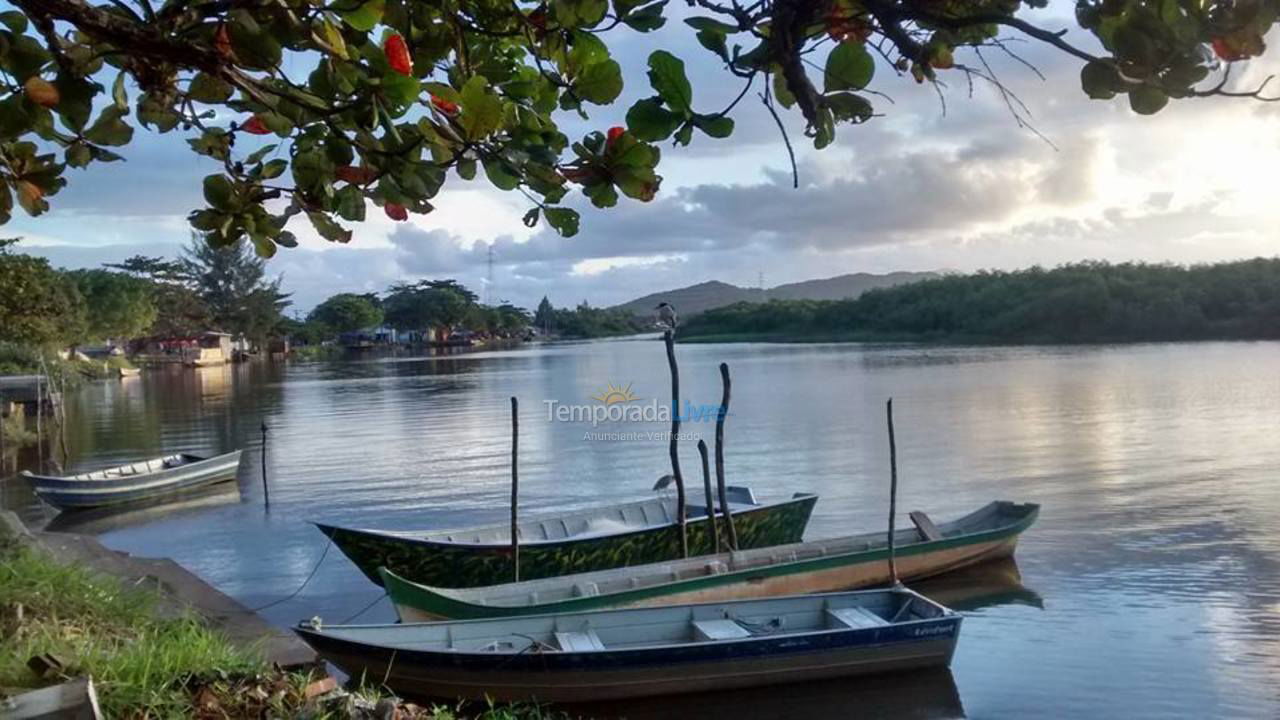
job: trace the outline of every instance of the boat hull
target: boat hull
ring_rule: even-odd
[[[726,569],[663,583],[548,602],[521,604],[484,604],[464,601],[390,574],[384,575],[384,584],[402,622],[513,616],[614,608],[638,607],[759,598],[799,593],[812,593],[851,590],[889,583],[887,548],[876,549],[792,560],[781,557],[777,563],[735,570],[733,556],[711,556],[706,561],[725,560]],[[1037,506],[1017,506],[1010,503],[996,503],[997,510],[1002,505],[1018,512],[1008,523],[983,531],[935,540],[901,544],[894,555],[900,580],[920,579],[1014,555],[1020,533],[1033,524],[1038,514]],[[586,586],[594,582],[589,575],[561,578],[566,584]],[[781,553],[804,554],[805,546],[818,546],[820,541],[776,549]]]
[[[194,489],[236,479],[241,452],[236,451],[161,471],[106,480],[78,480],[25,473],[35,492],[42,500],[62,510],[69,510],[129,505],[184,493]]]
[[[382,584],[379,568],[385,568],[416,582],[441,587],[464,588],[491,585],[510,581],[514,575],[514,563],[509,545],[464,545],[316,524],[373,583]],[[528,580],[659,562],[681,557],[680,531],[676,524],[665,524],[609,535],[526,544],[520,546],[520,579]],[[800,541],[818,496],[804,495],[782,502],[736,509],[732,515],[741,549],[768,547]],[[709,521],[704,516],[686,523],[690,556],[714,553]]]
[[[444,697],[572,703],[727,690],[950,665],[958,639],[962,617],[946,611],[938,617],[906,623],[836,631],[756,637],[741,641],[725,640],[648,648],[570,652],[485,653],[390,646],[359,642],[304,628],[296,630],[319,654],[353,677],[379,678],[397,694],[414,697]],[[573,616],[541,616],[556,621]]]

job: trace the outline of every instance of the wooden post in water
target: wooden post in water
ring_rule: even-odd
[[[270,502],[267,463],[268,437],[268,427],[264,419],[260,425],[261,433],[261,473],[264,496],[264,505],[268,510]]]
[[[43,437],[42,412],[43,408],[42,389],[42,378],[37,375],[36,412],[37,444],[38,466],[39,470],[43,472]]]
[[[727,535],[726,542],[732,550],[738,550],[738,541],[731,512],[727,500],[727,495],[724,466],[724,424],[730,400],[731,383],[728,365],[722,362],[719,367],[722,380],[722,401],[718,410],[715,431],[715,467],[721,510],[725,520]]]
[[[720,545],[716,514],[710,477],[708,450],[705,440],[699,439],[697,446],[700,456],[705,498],[707,520],[710,533],[712,553],[720,553]]]
[[[518,511],[518,468],[517,464],[518,448],[518,401],[516,397],[511,396],[512,429],[511,470],[512,479],[511,486],[511,547],[514,569],[514,579],[517,583],[520,579],[519,560]]]
[[[888,530],[888,562],[891,583],[895,586],[899,584],[895,561],[895,524],[897,484],[896,451],[893,417],[893,402],[891,397],[886,405],[890,458],[891,479]]]
[[[669,329],[663,334],[671,377],[672,392],[671,415],[671,427],[669,443],[669,453],[673,477],[677,487],[677,521],[680,533],[682,557],[689,557],[686,518],[686,492],[678,457],[678,435],[681,424],[680,413],[679,373],[674,351],[674,330]]]

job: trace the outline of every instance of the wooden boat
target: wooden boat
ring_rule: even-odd
[[[955,650],[962,616],[904,587],[892,589],[783,597],[739,601],[454,622],[326,627],[318,623],[300,625],[295,631],[323,657],[353,677],[377,678],[400,695],[575,702],[732,689],[916,668],[947,666]]]
[[[592,508],[576,512],[533,517],[519,523],[521,579],[533,579],[657,562],[682,556],[674,498],[656,497],[649,500]],[[509,524],[439,532],[414,531],[397,532],[347,528],[315,523],[374,583],[382,584],[378,569],[386,567],[402,577],[440,587],[475,587],[507,582],[514,577]],[[726,494],[741,548],[757,548],[800,541],[818,496],[800,493],[782,502],[761,505],[748,487],[729,487]],[[691,556],[714,552],[706,505],[686,503],[687,533]]]
[[[411,622],[449,618],[483,618],[628,607],[767,597],[803,592],[829,592],[888,583],[887,533],[880,532],[692,558],[640,566],[471,589],[446,589],[414,583],[388,570],[382,570],[384,585],[402,621]],[[1019,535],[1037,519],[1039,505],[998,501],[951,522],[936,526],[920,512],[911,515],[923,527],[900,530],[895,535],[897,573],[902,580],[923,578],[1013,554]]]
[[[237,451],[212,457],[191,454],[177,454],[70,476],[46,476],[23,471],[22,475],[30,481],[37,495],[46,502],[63,510],[117,505],[149,500],[236,478],[241,452]]]

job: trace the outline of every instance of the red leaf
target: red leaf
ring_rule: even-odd
[[[401,35],[393,34],[387,38],[384,47],[385,56],[391,68],[402,75],[411,75],[413,66],[412,59],[405,41]]]
[[[377,172],[370,168],[350,166],[341,166],[336,168],[335,173],[336,178],[354,185],[364,185],[374,181],[377,177]]]
[[[404,206],[391,202],[387,202],[384,206],[384,211],[389,218],[398,221],[404,221],[408,220],[408,211]]]
[[[615,141],[624,134],[625,128],[618,126],[614,126],[609,129],[607,133],[607,139],[610,144]]]
[[[239,127],[241,130],[248,133],[258,135],[266,135],[272,132],[259,117],[255,115]]]
[[[459,107],[456,103],[432,94],[430,98],[432,105],[447,115],[455,115],[459,112]]]

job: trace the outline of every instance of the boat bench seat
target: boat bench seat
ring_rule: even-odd
[[[584,632],[555,632],[556,641],[561,650],[567,652],[573,652],[593,650],[604,650],[605,646],[594,630],[588,630]]]
[[[864,608],[857,607],[828,609],[827,614],[835,623],[856,629],[861,629],[889,625],[888,621],[876,614]]]
[[[716,619],[714,620],[699,620],[692,623],[695,630],[695,640],[730,640],[750,637],[751,633],[736,622],[728,619]]]

